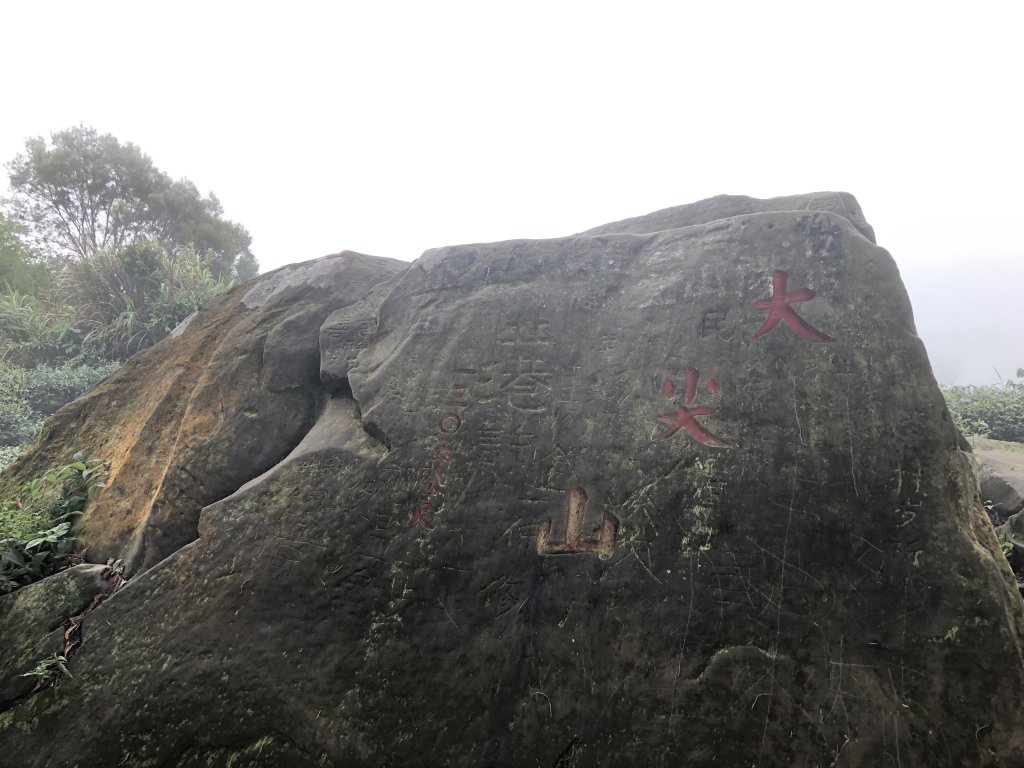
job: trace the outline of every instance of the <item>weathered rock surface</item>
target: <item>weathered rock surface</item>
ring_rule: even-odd
[[[13,471],[44,465],[73,446],[116,462],[112,484],[83,520],[83,534],[104,555],[129,551],[137,575],[89,617],[71,679],[0,712],[0,752],[25,765],[452,765],[995,766],[1024,764],[1022,606],[918,338],[897,270],[848,194],[763,201],[722,197],[560,239],[462,246],[429,251],[410,267],[349,254],[266,276],[200,312],[186,329],[51,421],[48,440]]]
[[[80,445],[92,456],[111,460],[109,488],[88,510],[77,531],[88,543],[91,556],[104,563],[108,557],[125,559],[129,573],[155,565],[195,538],[200,510],[281,461],[312,427],[329,393],[319,382],[318,330],[333,311],[364,301],[374,286],[409,267],[406,263],[348,252],[282,268],[211,302],[171,338],[133,358],[102,385],[62,410],[59,417],[48,423],[36,449],[11,468],[12,475],[28,480],[50,467],[64,464]]]
[[[102,575],[109,569],[99,564],[84,564],[75,566],[12,593],[0,596],[0,710],[28,695],[34,686],[35,680],[22,675],[35,667],[38,662],[60,651],[61,644],[55,635],[69,617],[79,614],[107,585]]]

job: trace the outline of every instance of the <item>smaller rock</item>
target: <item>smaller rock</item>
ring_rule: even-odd
[[[982,499],[988,509],[995,523],[999,525],[1024,509],[1024,444],[989,439],[980,437],[973,439],[974,446],[975,468],[980,481]],[[1012,528],[1024,534],[1024,519]]]
[[[0,598],[0,709],[31,691],[35,681],[21,675],[30,670],[40,661],[60,650],[60,643],[52,636],[56,630],[62,627],[66,619],[79,613],[89,605],[93,598],[108,586],[104,576],[108,566],[96,564],[83,564],[67,569]]]
[[[980,484],[981,498],[1001,540],[1012,544],[1012,550],[1006,554],[1017,578],[1019,591],[1024,595],[1024,444],[978,437],[971,439],[973,450],[972,462]]]

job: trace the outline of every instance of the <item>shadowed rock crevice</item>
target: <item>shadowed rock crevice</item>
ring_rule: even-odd
[[[278,431],[274,440],[261,443],[273,451],[256,449],[246,456],[239,456],[231,467],[218,467],[215,459],[207,461],[208,470],[197,476],[189,468],[205,466],[198,458],[207,458],[208,452],[201,448],[188,451],[177,448],[176,454],[191,453],[194,457],[188,466],[174,464],[168,467],[154,493],[155,501],[129,541],[122,557],[131,569],[148,569],[197,538],[199,517],[203,508],[233,494],[240,488],[271,470],[288,456],[303,441],[315,424],[327,401],[326,393],[307,390],[308,400],[293,412],[293,418],[286,427]],[[169,518],[163,506],[170,503],[178,514]],[[256,419],[254,415],[243,413],[242,419]]]
[[[375,341],[378,328],[378,310],[388,293],[401,278],[400,274],[389,280],[374,286],[363,299],[333,312],[319,328],[319,375],[322,386],[335,397],[348,398],[355,403],[359,418],[367,434],[380,443],[386,451],[392,448],[386,433],[373,420],[364,417],[362,404],[353,389],[350,379],[350,372],[357,362],[359,355]]]
[[[336,395],[326,399],[314,425],[288,453],[283,459],[267,470],[243,484],[232,493],[208,505],[203,512],[223,506],[227,502],[249,492],[275,477],[277,473],[298,462],[308,461],[318,455],[349,456],[380,461],[385,457],[388,449],[364,429],[357,402],[348,396]]]

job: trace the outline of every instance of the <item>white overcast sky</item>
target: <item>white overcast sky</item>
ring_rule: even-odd
[[[248,227],[263,270],[345,249],[410,260],[432,246],[523,237],[551,237],[723,193],[765,197],[825,190],[851,191],[900,267],[939,381],[988,384],[1024,365],[1024,227],[1020,227],[1024,162],[1022,112],[1024,61],[1024,6],[1014,2],[639,2],[436,2],[230,3],[50,2],[1,3],[0,163],[22,151],[24,140],[82,123],[139,145],[160,168],[220,197],[228,217]]]

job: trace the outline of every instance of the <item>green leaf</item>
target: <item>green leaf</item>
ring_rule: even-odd
[[[22,567],[25,565],[25,561],[20,552],[11,550],[0,552],[0,561],[5,561],[13,563],[17,566]]]

